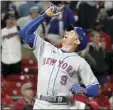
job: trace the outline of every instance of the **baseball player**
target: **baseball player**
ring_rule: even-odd
[[[73,27],[73,26],[66,31],[62,39],[61,40],[62,48],[59,49],[55,47],[51,44],[47,42],[40,38],[40,36],[34,34],[35,31],[38,27],[45,19],[48,15],[50,17],[55,16],[61,13],[61,7],[51,6],[45,10],[44,13],[33,20],[28,24],[20,31],[19,32],[20,37],[24,40],[25,43],[29,44],[29,45],[33,50],[36,57],[38,61],[38,79],[37,94],[37,98],[34,105],[34,109],[69,109],[73,106],[77,106],[76,105],[70,105],[70,99],[73,95],[74,94],[79,94],[81,93],[88,96],[97,96],[99,88],[98,85],[99,84],[97,80],[93,74],[91,69],[88,63],[76,53],[82,50],[86,47],[88,41],[85,33],[81,27]],[[81,83],[85,85],[85,87],[84,88],[80,86]]]

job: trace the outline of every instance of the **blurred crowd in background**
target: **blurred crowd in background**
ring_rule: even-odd
[[[78,53],[82,57],[89,63],[92,69],[100,84],[100,96],[93,98],[86,98],[86,109],[90,108],[95,109],[113,109],[113,2],[111,1],[22,1],[1,1],[1,26],[2,30],[1,39],[2,58],[1,65],[1,81],[2,91],[1,95],[2,101],[2,109],[5,110],[32,110],[36,94],[37,83],[38,71],[38,65],[35,57],[32,52],[29,48],[19,37],[17,33],[22,28],[33,19],[40,15],[40,13],[51,5],[55,5],[59,6],[64,5],[64,10],[62,14],[53,18],[47,17],[43,23],[39,27],[35,32],[37,34],[43,39],[52,44],[58,48],[61,48],[60,41],[61,37],[62,39],[63,34],[70,24],[77,26],[83,27],[88,36],[89,42],[85,50]]]

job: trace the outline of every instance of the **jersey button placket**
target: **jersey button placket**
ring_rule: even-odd
[[[56,76],[58,68],[56,64],[55,66],[56,66],[54,69],[50,80],[48,92],[49,95],[53,95],[53,94],[52,91],[53,93],[54,83]]]

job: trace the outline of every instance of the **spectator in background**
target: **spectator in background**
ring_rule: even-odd
[[[11,2],[12,1],[1,1],[1,10],[2,12],[6,12],[9,11],[9,6]]]
[[[99,20],[102,22],[103,22],[103,26],[104,32],[110,35],[112,42],[113,45],[113,1],[105,1],[104,3],[104,7],[101,9],[99,13],[101,16]],[[103,17],[105,19],[102,19],[102,15]]]
[[[79,1],[77,5],[78,13],[78,20],[79,24],[78,22],[79,26],[80,26],[86,29],[91,29],[95,24],[97,17],[97,10],[96,6],[97,2],[95,1]]]
[[[38,6],[34,6],[32,7],[31,7],[29,11],[29,15],[24,17],[21,17],[21,18],[17,20],[17,24],[21,29],[28,23],[33,19],[34,19],[38,16],[39,16],[41,10]],[[42,23],[35,32],[37,35],[37,32],[39,36],[40,34],[40,37],[44,39],[45,34],[44,36],[45,32],[45,25],[46,24]]]
[[[52,1],[40,1],[37,3],[37,7],[38,5],[42,10],[42,11],[46,9],[50,6],[53,5]]]
[[[43,10],[46,10],[48,7],[53,5],[52,1],[40,1],[37,3],[37,7],[38,5],[41,9],[43,13]],[[45,22],[46,20],[47,25],[51,19],[50,17],[46,17]]]
[[[21,92],[23,96],[23,98],[17,101],[14,106],[15,110],[22,110],[26,108],[28,106],[33,109],[30,110],[34,109],[33,108],[34,103],[35,99],[34,101],[34,96],[33,85],[30,83],[26,83],[22,85],[21,88]]]
[[[4,19],[5,19],[6,23],[6,27],[2,29],[2,33],[1,37],[2,43],[2,72],[5,77],[7,77],[7,75],[12,74],[10,73],[16,74],[14,73],[19,74],[21,73],[21,44],[19,36],[17,35],[18,29],[17,25],[16,24],[16,17],[15,15],[11,13],[7,13]]]
[[[103,24],[99,23],[97,23],[97,25],[95,27],[96,30],[100,33],[102,40],[105,45],[105,50],[107,54],[106,56],[107,56],[106,60],[107,60],[109,67],[109,74],[113,74],[113,54],[112,43],[111,36],[103,31]]]
[[[103,5],[99,11],[98,18],[96,18],[100,21],[98,22],[102,22],[103,26],[104,32],[110,35],[112,42],[113,45],[113,30],[112,32],[113,26],[113,1],[105,1],[102,3]]]
[[[12,1],[16,8],[18,12],[20,11],[18,11],[20,6],[25,3],[27,2],[25,1]]]
[[[46,39],[55,46],[55,45],[59,45],[60,43],[60,41],[62,34],[64,31],[63,27],[64,25],[63,26],[62,14],[60,14],[60,15],[52,18],[49,23],[47,29],[48,27],[47,31],[48,30],[47,32]]]
[[[1,1],[1,9],[2,13],[7,13],[9,11],[14,11],[15,16],[18,17],[19,17],[16,7],[13,3],[12,1]]]
[[[52,1],[53,4],[60,6],[64,5],[64,8],[62,16],[63,25],[65,25],[63,27],[65,31],[69,26],[71,24],[73,24],[75,26],[76,25],[76,21],[75,20],[74,15],[70,7],[71,3],[71,1]]]
[[[111,51],[112,47],[112,43],[111,36],[108,34],[104,32],[103,28],[103,24],[99,22],[98,22],[95,27],[95,28],[100,34],[102,39],[105,44],[105,48],[106,52]]]
[[[26,2],[20,5],[18,9],[18,10],[20,17],[28,16],[29,15],[29,11],[31,7],[36,6],[36,5],[35,1],[26,1]]]
[[[72,11],[70,8],[70,6],[71,2],[69,1],[54,1],[53,3],[56,5],[60,5],[58,6],[64,5],[64,9],[62,17],[64,28],[65,31],[69,26],[71,24],[73,24],[75,27],[76,23],[73,12]]]
[[[87,45],[87,47],[84,51],[84,55],[83,55],[87,61],[90,65],[92,69],[100,84],[102,85],[107,81],[108,71],[108,65],[106,61],[106,53],[104,49],[105,47],[105,45],[102,41],[100,33],[96,31],[93,31],[92,34],[91,42]]]
[[[62,1],[62,3],[60,4],[64,5],[63,17],[62,21],[63,19],[64,29],[65,31],[69,26],[71,23],[74,27],[76,24],[76,23],[72,10],[70,8],[70,3],[72,2],[68,1]]]
[[[111,51],[112,47],[112,45],[111,36],[106,33],[102,31],[100,31],[101,36],[103,41],[105,44],[105,50],[107,51]]]
[[[19,18],[19,15],[17,11],[16,6],[12,3],[14,2],[8,1],[1,1],[1,28],[2,28],[6,27],[4,19],[6,13],[10,11],[15,14],[16,18]]]

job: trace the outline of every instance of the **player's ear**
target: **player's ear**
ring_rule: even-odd
[[[76,39],[74,43],[79,45],[80,44],[80,40],[78,38],[77,41]]]

